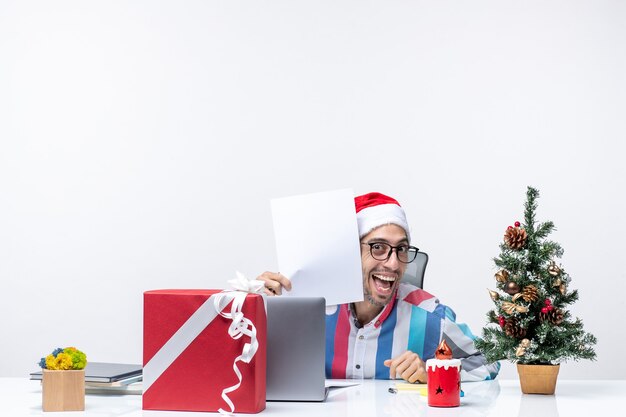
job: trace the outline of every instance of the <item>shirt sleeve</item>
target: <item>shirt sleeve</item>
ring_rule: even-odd
[[[469,328],[466,324],[456,322],[456,316],[453,310],[445,305],[445,316],[443,320],[442,331],[442,338],[451,348],[453,353],[453,357],[461,360],[461,381],[478,381],[494,379],[498,374],[500,367],[500,362],[488,363],[484,355],[476,349],[474,343],[475,337]]]

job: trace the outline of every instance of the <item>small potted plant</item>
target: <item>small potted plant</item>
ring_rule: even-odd
[[[50,354],[40,360],[39,364],[42,369],[42,405],[43,411],[83,411],[85,400],[85,373],[84,369],[87,363],[86,356],[83,352],[73,347],[63,348],[57,348]]]
[[[546,239],[555,228],[551,221],[537,224],[535,220],[536,200],[540,193],[535,189],[528,186],[523,223],[517,222],[507,228],[500,246],[500,255],[493,259],[498,270],[495,276],[497,291],[488,290],[495,307],[487,315],[490,324],[483,329],[483,336],[475,341],[476,347],[491,361],[506,359],[517,364],[522,392],[526,394],[554,394],[560,363],[569,359],[595,359],[594,346],[597,338],[583,330],[583,322],[577,318],[573,319],[566,307],[578,300],[578,291],[570,289],[571,278],[562,266],[556,264],[555,259],[562,257],[563,251],[559,243]]]

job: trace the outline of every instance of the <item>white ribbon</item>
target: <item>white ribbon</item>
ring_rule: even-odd
[[[242,375],[236,364],[240,361],[247,363],[251,361],[258,349],[258,341],[256,337],[256,329],[252,321],[245,317],[242,310],[245,299],[248,293],[262,293],[264,286],[264,282],[256,280],[248,280],[241,273],[236,272],[237,278],[228,281],[236,291],[226,291],[210,296],[174,334],[159,350],[143,368],[143,386],[145,392],[206,327],[218,314],[225,318],[232,320],[227,333],[235,340],[245,336],[250,336],[250,343],[245,343],[240,355],[233,361],[233,369],[238,378],[238,383],[222,390],[222,397],[231,409],[230,413],[220,408],[219,413],[229,415],[236,409],[227,394],[238,389],[242,382]],[[231,313],[226,313],[222,311],[232,300]]]
[[[221,316],[232,321],[227,332],[235,341],[243,336],[250,336],[250,343],[245,343],[243,347],[242,352],[233,362],[233,369],[239,381],[235,385],[223,389],[222,393],[222,397],[231,409],[229,413],[221,408],[218,411],[222,414],[229,415],[235,412],[235,407],[228,394],[238,389],[242,382],[243,377],[237,365],[239,361],[246,363],[250,362],[258,349],[259,344],[256,335],[256,329],[252,321],[245,317],[242,311],[245,300],[248,293],[259,293],[263,291],[264,285],[263,281],[246,279],[244,275],[237,271],[236,274],[237,278],[227,282],[237,291],[224,292],[217,294],[214,301],[215,308]],[[231,313],[226,313],[223,311],[232,298]]]
[[[247,279],[243,274],[236,270],[236,278],[228,281],[228,282],[234,290],[243,291],[247,293],[255,293],[262,294],[264,287],[264,282],[259,280],[251,279]]]

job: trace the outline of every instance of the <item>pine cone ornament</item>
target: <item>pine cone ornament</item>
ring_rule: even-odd
[[[524,228],[516,227],[509,227],[506,231],[504,237],[505,244],[512,249],[518,250],[524,247],[526,243],[527,238],[527,234]]]
[[[562,310],[555,308],[550,309],[544,309],[539,313],[539,317],[542,322],[548,321],[554,325],[558,325],[563,322],[564,316]]]
[[[538,298],[538,290],[536,286],[532,285],[529,285],[524,287],[521,293],[521,297],[527,302],[531,303],[537,300]]]
[[[525,338],[526,333],[526,329],[519,327],[517,322],[514,318],[510,318],[505,320],[504,329],[506,335],[519,339]]]

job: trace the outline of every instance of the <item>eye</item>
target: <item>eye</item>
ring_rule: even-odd
[[[371,246],[372,250],[377,251],[384,251],[385,249],[384,245],[380,243],[372,243]]]
[[[410,248],[406,245],[400,245],[402,246],[398,246],[396,249],[399,254],[404,254],[408,253],[409,249]]]

